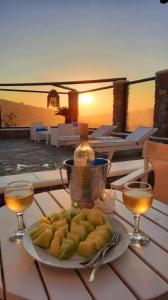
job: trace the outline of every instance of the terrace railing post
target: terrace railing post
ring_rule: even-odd
[[[78,122],[78,97],[79,93],[76,90],[68,92],[68,100],[69,114],[70,114],[69,118],[70,122]]]
[[[127,126],[127,119],[128,101],[128,87],[129,89],[128,81],[126,80],[119,80],[114,82],[113,95],[113,124],[116,125],[117,125],[117,131],[122,132],[126,130]]]
[[[0,108],[0,128],[2,128],[2,124],[1,113],[1,106]]]
[[[168,69],[166,70],[160,71],[156,73],[155,92],[155,96],[154,115],[154,127],[157,127],[158,129],[157,136],[166,137],[168,137]]]

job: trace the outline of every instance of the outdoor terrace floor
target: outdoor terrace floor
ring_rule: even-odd
[[[60,163],[64,160],[73,157],[73,149],[58,148],[50,145],[46,145],[45,142],[38,143],[30,141],[29,139],[0,139],[0,176],[32,172],[40,171],[51,170],[55,169],[55,165]],[[116,152],[113,158],[113,161],[123,161],[128,160],[137,159],[142,157],[141,151],[137,150],[130,150],[128,151]],[[101,156],[98,153],[97,157]]]

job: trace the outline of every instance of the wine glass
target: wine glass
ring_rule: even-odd
[[[142,214],[148,210],[151,206],[153,199],[152,189],[150,184],[143,182],[138,182],[134,181],[136,182],[131,182],[127,183],[124,185],[123,196],[123,200],[125,204],[125,205],[129,210],[133,212],[134,218],[134,230],[130,235],[130,244],[134,246],[141,246],[148,245],[149,241],[149,238],[139,231],[139,223],[141,214]]]
[[[10,183],[6,187],[5,191],[4,196],[5,194],[5,200],[6,204],[10,210],[14,211],[17,215],[18,225],[18,229],[10,236],[10,240],[16,242],[22,241],[25,230],[25,227],[23,217],[24,211],[32,204],[34,196],[33,188],[32,184],[28,181],[15,181]]]

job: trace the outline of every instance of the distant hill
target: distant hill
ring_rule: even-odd
[[[79,116],[79,122],[81,122],[88,123],[90,127],[98,127],[103,124],[108,125],[108,124],[112,124],[112,114],[106,113],[104,114],[99,114],[87,116]]]
[[[49,126],[55,126],[59,123],[64,123],[64,117],[59,116],[55,116],[55,111],[51,109],[47,108],[42,108],[15,102],[6,100],[4,99],[0,99],[0,106],[1,116],[3,127],[5,122],[9,118],[9,114],[13,113],[16,117],[10,122],[16,125],[14,126],[26,127],[31,125],[31,123],[42,122]],[[140,110],[136,111],[132,111],[128,113],[128,130],[132,130],[141,125],[144,126],[152,126],[153,122],[153,107],[148,109]],[[103,124],[112,124],[112,112],[110,113],[98,114],[87,116],[79,116],[79,122],[89,123],[89,127],[98,127]]]
[[[147,109],[135,111],[128,112],[128,130],[132,130],[141,125],[149,127],[153,125],[153,108],[148,108],[150,109]],[[112,124],[112,114],[108,113],[106,114],[99,114],[87,116],[79,116],[79,121],[88,123],[90,127],[98,127],[103,124]]]
[[[136,128],[136,127],[141,125],[143,126],[152,127],[153,125],[153,112],[154,112],[153,108],[147,108],[149,109],[135,111],[131,111],[128,115],[128,122],[129,128],[127,129],[132,130]]]
[[[0,110],[1,114],[2,126],[5,126],[6,121],[7,122],[11,124],[11,126],[26,127],[31,125],[31,123],[43,122],[45,124],[50,126],[54,126],[58,124],[59,123],[63,123],[64,121],[64,117],[59,116],[55,116],[55,111],[51,109],[47,108],[36,107],[31,105],[26,105],[26,104],[9,101],[4,99],[0,99]],[[9,120],[10,116],[11,112],[12,113],[17,116],[12,120]]]

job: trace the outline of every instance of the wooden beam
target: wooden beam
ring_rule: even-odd
[[[109,78],[105,79],[89,80],[74,81],[70,81],[54,82],[44,82],[28,83],[0,83],[0,86],[34,86],[51,85],[55,86],[56,85],[73,84],[79,84],[94,83],[111,82],[119,80],[124,80],[127,78],[123,77],[121,78]]]
[[[7,91],[20,92],[24,92],[39,93],[47,93],[48,95],[49,91],[45,91],[33,90],[27,90],[13,89],[1,89],[0,87],[0,91]],[[58,92],[58,94],[67,94],[69,93],[63,92]]]
[[[128,85],[140,83],[151,81],[155,80],[156,79],[155,75],[154,77],[151,77],[138,80],[130,81],[127,82]]]
[[[75,89],[62,85],[58,84],[53,84],[53,86],[57,87],[71,91],[74,91]]]
[[[114,85],[111,85],[107,86],[99,88],[91,89],[83,91],[80,91],[79,94],[90,92],[98,91],[112,88],[114,87]]]

